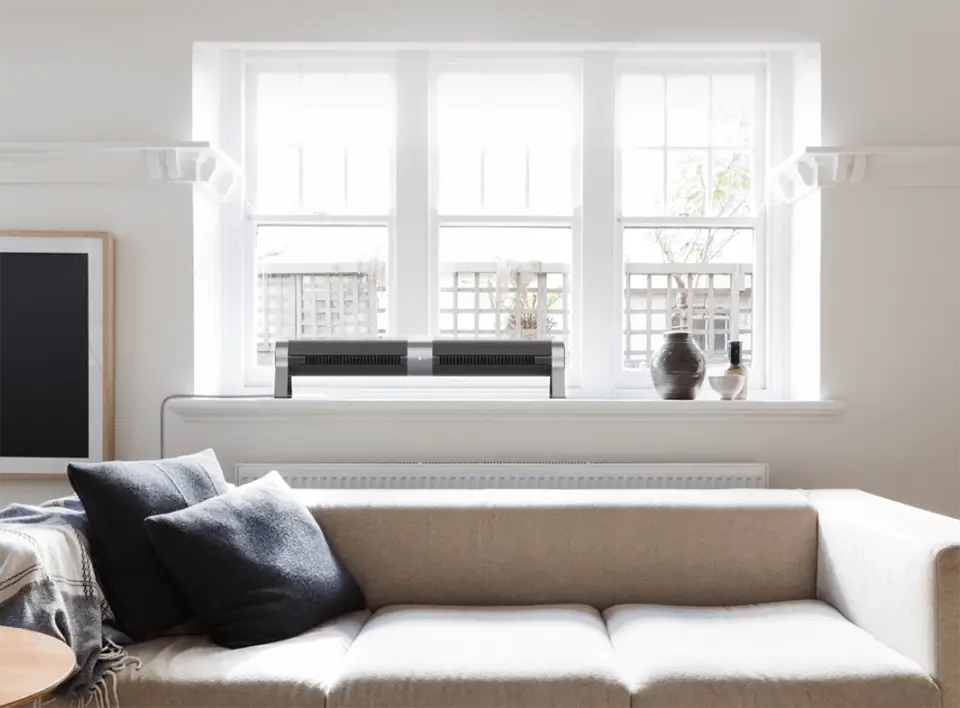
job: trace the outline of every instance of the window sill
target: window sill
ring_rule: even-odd
[[[712,400],[678,401],[624,399],[564,399],[560,400],[523,398],[489,400],[456,398],[312,398],[274,399],[270,397],[211,397],[172,398],[165,407],[166,411],[184,420],[248,421],[335,417],[342,418],[435,419],[495,420],[568,419],[627,419],[645,422],[713,422],[741,420],[787,422],[794,420],[824,420],[838,418],[845,408],[841,401],[793,401],[771,400],[727,401]]]

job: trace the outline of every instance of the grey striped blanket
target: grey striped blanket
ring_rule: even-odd
[[[0,511],[0,624],[38,631],[64,641],[73,649],[76,661],[73,673],[54,691],[54,695],[81,706],[92,704],[105,707],[116,704],[116,672],[137,661],[128,657],[123,647],[130,639],[112,627],[113,615],[98,583],[90,558],[87,537],[87,517],[77,497],[68,497],[35,506],[12,504]]]

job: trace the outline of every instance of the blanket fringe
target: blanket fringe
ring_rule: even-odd
[[[118,673],[129,667],[136,671],[140,669],[142,664],[139,658],[129,656],[124,648],[110,640],[106,640],[100,655],[100,660],[111,662],[109,667],[104,671],[99,680],[92,688],[88,695],[78,699],[71,708],[121,708],[117,689]]]
[[[104,646],[100,655],[100,660],[110,661],[111,665],[103,673],[100,679],[91,689],[87,695],[70,700],[69,704],[70,708],[121,708],[117,689],[118,679],[118,673],[130,667],[134,671],[141,669],[142,663],[139,658],[129,656],[124,648],[109,640],[105,640]],[[45,698],[38,698],[31,701],[30,708],[42,708],[58,701],[56,695]]]

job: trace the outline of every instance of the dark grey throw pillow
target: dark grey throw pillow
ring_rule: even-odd
[[[143,525],[148,516],[179,510],[226,492],[228,488],[216,456],[211,449],[197,454],[155,461],[121,461],[97,463],[75,463],[68,466],[69,481],[83,504],[89,521],[92,558],[107,599],[113,609],[118,627],[137,642],[159,635],[192,618],[191,613],[172,579],[155,553]]]
[[[144,524],[157,553],[176,580],[181,591],[215,643],[234,649],[293,637],[329,619],[365,606],[361,589],[333,553],[315,519],[275,471],[263,478],[239,487],[223,495],[182,510],[147,518]]]

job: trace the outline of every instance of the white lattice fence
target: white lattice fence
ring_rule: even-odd
[[[727,342],[737,340],[744,341],[744,354],[748,359],[751,353],[753,326],[753,277],[751,264],[698,264],[628,263],[625,272],[625,365],[629,368],[645,368],[662,341],[663,332],[673,329],[688,329],[711,363],[725,361]]]
[[[570,328],[569,286],[569,267],[565,264],[536,263],[513,267],[490,262],[445,264],[442,268],[440,294],[440,335],[448,337],[483,339],[541,339],[566,338]]]
[[[384,335],[386,306],[383,264],[310,264],[303,266],[272,265],[258,276],[257,299],[258,331],[258,355],[270,364],[275,341],[289,339],[318,339],[374,337]]]

